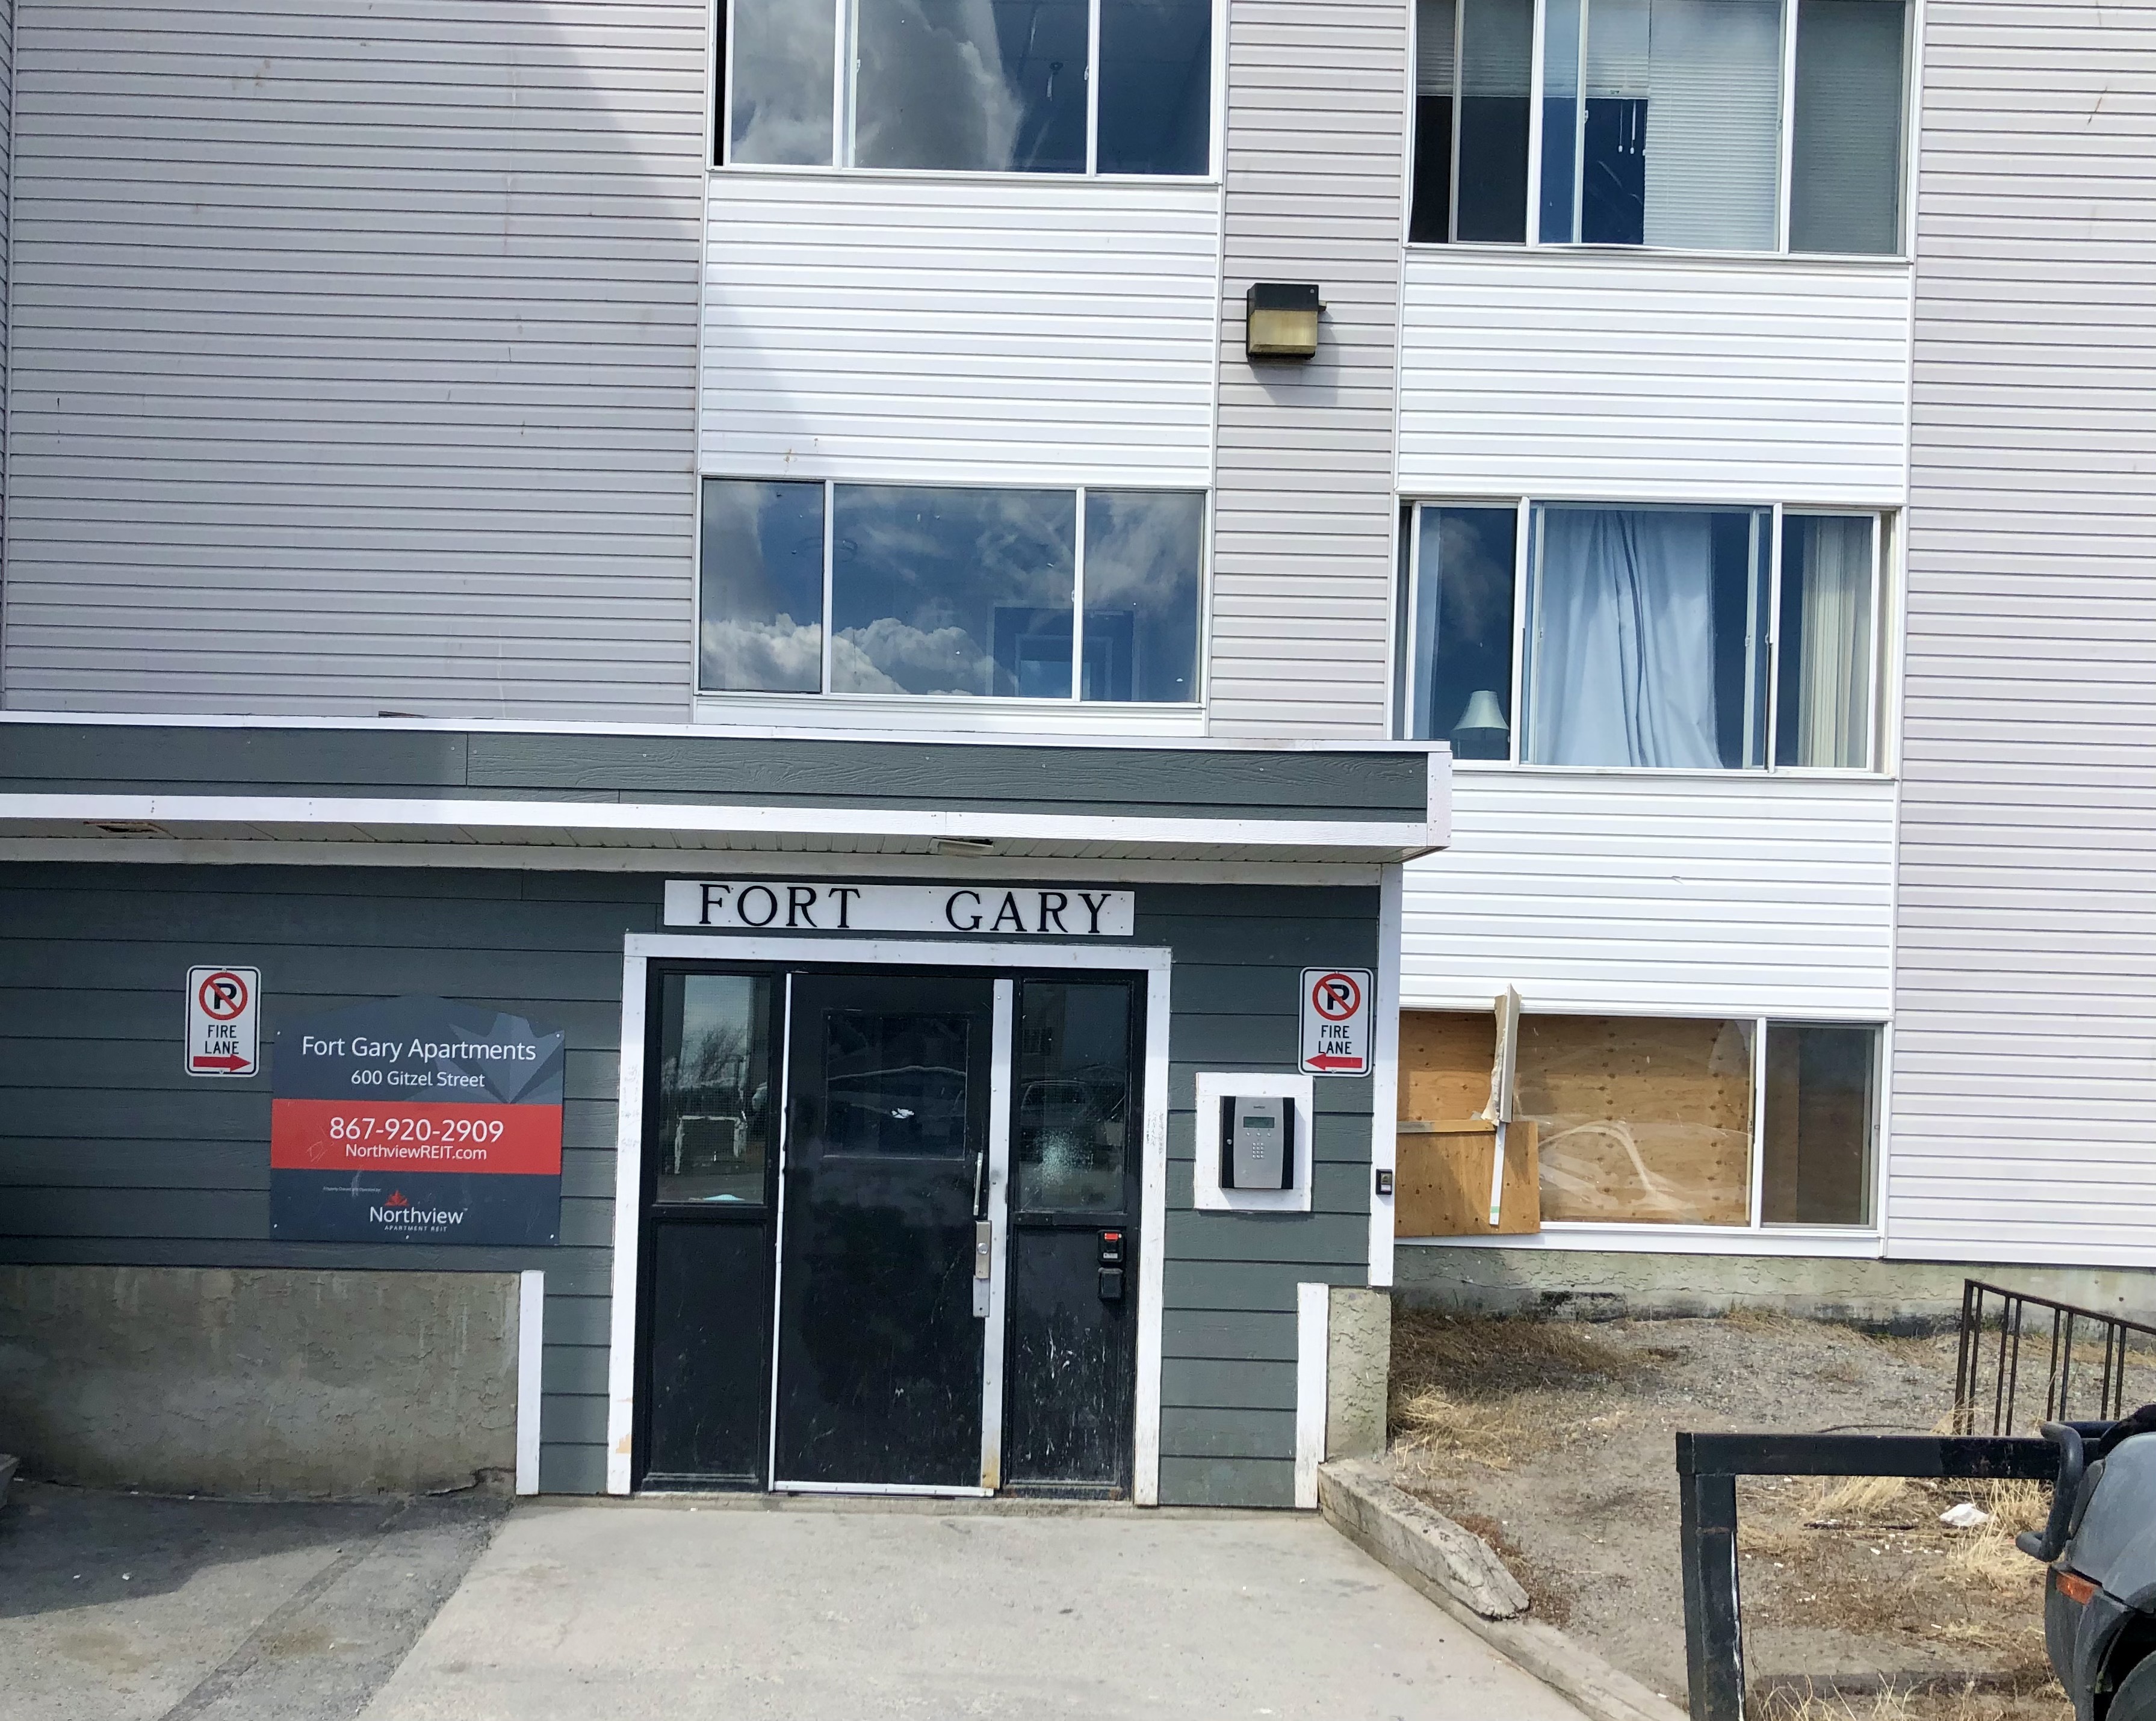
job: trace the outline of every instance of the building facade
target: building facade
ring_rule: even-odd
[[[295,1421],[371,1389],[433,1446],[378,1430],[305,1474],[408,1481],[505,1466],[549,1490],[724,1484],[1093,1489],[1171,1503],[1289,1503],[1326,1446],[1327,1285],[1479,1300],[1671,1289],[1713,1300],[1780,1263],[1864,1305],[1923,1304],[1969,1262],[2106,1271],[2156,1266],[2143,1189],[2156,1034],[2146,1023],[2147,530],[2146,31],[2118,9],[1979,0],[1080,0],[922,12],[880,0],[389,0],[354,22],[322,9],[15,0],[4,19],[4,515],[0,515],[0,921],[8,1108],[0,1252],[18,1331],[90,1334],[97,1363],[20,1346],[9,1403],[49,1402],[61,1378],[155,1381],[126,1346],[146,1306],[249,1394],[228,1311],[292,1309]],[[524,1025],[439,1044],[558,1046],[552,1160],[557,1209],[467,1244],[292,1207],[305,1046],[359,1042],[328,1018],[395,1005],[367,1044],[434,1044],[436,1005]],[[1286,1190],[1233,1186],[1242,1099],[1286,1104]],[[239,993],[260,1043],[243,1070],[194,1073],[178,1046]],[[480,1074],[388,1058],[335,1079],[472,1083],[506,1114],[546,1109]],[[1327,1068],[1312,1008],[1353,991],[1361,1063]],[[446,1390],[403,1339],[445,1324],[478,1338]],[[1093,1370],[1058,1397],[1025,1371],[1071,1333]],[[942,1397],[885,1452],[862,1432],[891,1396]],[[477,1212],[506,1190],[478,1174],[396,1211]],[[1267,352],[1261,311],[1316,302],[1315,341]],[[911,1196],[835,1161],[930,1165]],[[142,1480],[142,1449],[106,1429],[103,1474]],[[98,1425],[88,1400],[52,1414],[54,1447]],[[865,1256],[838,1240],[925,1201]],[[849,1322],[912,1308],[904,1344]]]

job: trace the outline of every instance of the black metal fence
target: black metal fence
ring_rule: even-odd
[[[2156,1396],[2156,1327],[1971,1279],[1964,1281],[1953,1426],[1958,1434],[1972,1437],[1985,1427],[1997,1438],[2043,1422],[2118,1420],[2126,1411],[2129,1361],[2148,1371],[2137,1376],[2136,1387]],[[2041,1377],[2044,1393],[2041,1415],[2035,1414],[2035,1386]]]
[[[1681,1498],[1681,1549],[1691,1721],[1743,1721],[1746,1693],[1738,1585],[1736,1478],[1741,1475],[1882,1476],[1949,1479],[2054,1481],[2059,1472],[2061,1449],[2046,1439],[1919,1436],[1679,1432],[1676,1438]]]

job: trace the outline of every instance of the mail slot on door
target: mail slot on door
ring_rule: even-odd
[[[1222,1100],[1222,1160],[1220,1181],[1223,1189],[1280,1191],[1291,1188],[1294,1163],[1294,1100],[1285,1097],[1229,1097]]]

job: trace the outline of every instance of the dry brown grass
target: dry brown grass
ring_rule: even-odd
[[[1765,1721],[2046,1721],[2071,1715],[2063,1690],[2054,1680],[2032,1690],[1983,1690],[1972,1684],[1959,1689],[1892,1689],[1863,1695],[1771,1689],[1757,1705]]]
[[[1410,1452],[1463,1457],[1491,1468],[1507,1468],[1522,1457],[1563,1442],[1575,1427],[1608,1431],[1624,1412],[1589,1413],[1578,1400],[1638,1377],[1668,1358],[1669,1352],[1628,1344],[1616,1334],[1572,1323],[1481,1319],[1409,1309],[1396,1312],[1393,1327],[1391,1426],[1396,1442]]]

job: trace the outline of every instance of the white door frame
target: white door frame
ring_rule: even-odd
[[[1147,1005],[1142,1082],[1136,1391],[1132,1497],[1139,1506],[1158,1504],[1164,1265],[1171,953],[1167,948],[896,938],[855,939],[746,936],[720,934],[630,934],[624,940],[609,1333],[607,1492],[621,1496],[630,1492],[637,1378],[636,1307],[640,1233],[648,963],[654,959],[803,966],[937,966],[1043,971],[1123,971],[1146,976]]]

